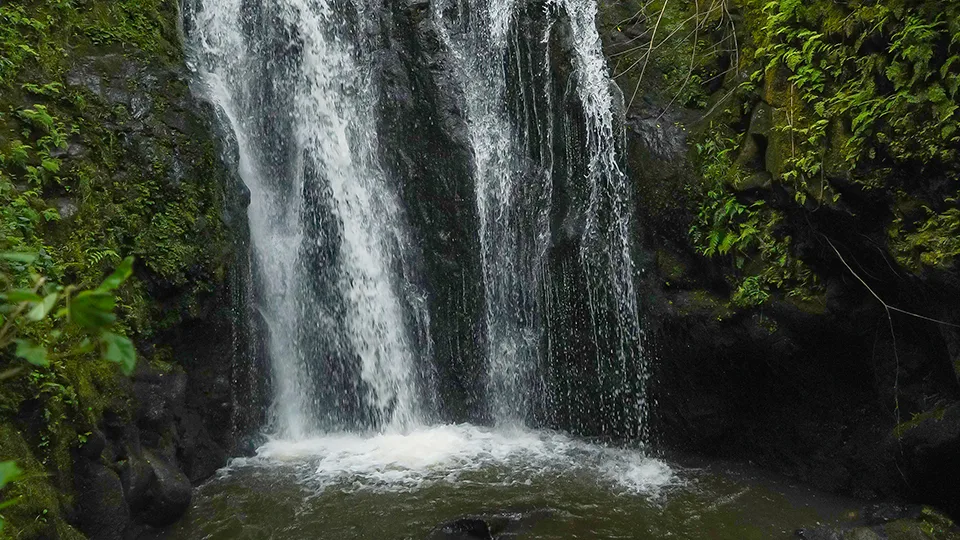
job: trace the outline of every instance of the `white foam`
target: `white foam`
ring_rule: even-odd
[[[489,429],[466,424],[425,427],[406,433],[390,433],[370,435],[342,433],[295,441],[273,440],[262,446],[255,457],[235,459],[227,470],[255,466],[261,467],[288,466],[296,470],[304,483],[320,492],[332,487],[344,490],[411,491],[440,482],[455,483],[464,481],[463,474],[479,473],[465,481],[501,484],[529,484],[538,478],[587,474],[613,489],[637,493],[656,493],[662,488],[676,482],[676,476],[667,464],[634,451],[591,444],[556,432],[521,429]]]

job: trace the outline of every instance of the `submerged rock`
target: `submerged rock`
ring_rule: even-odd
[[[796,537],[807,540],[947,540],[960,540],[960,528],[944,515],[929,507],[907,506],[884,504],[865,509],[859,522],[848,526],[827,526],[796,530]]]
[[[437,527],[427,536],[427,540],[497,540],[513,538],[528,530],[533,524],[549,515],[549,510],[538,510],[533,512],[521,513],[515,513],[509,512],[463,516],[442,524]]]
[[[443,525],[431,533],[428,540],[451,540],[494,539],[489,526],[483,519],[477,518],[461,518]]]
[[[155,527],[162,527],[172,524],[182,516],[189,507],[192,496],[192,487],[188,478],[171,463],[149,452],[145,452],[144,456],[152,471],[152,477],[149,486],[144,509],[140,516],[143,522]]]

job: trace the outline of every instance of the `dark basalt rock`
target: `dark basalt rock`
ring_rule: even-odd
[[[418,241],[424,276],[412,276],[425,285],[430,316],[430,335],[435,338],[432,347],[442,417],[454,421],[479,419],[484,359],[483,297],[479,239],[471,147],[459,89],[453,72],[456,60],[444,49],[432,19],[426,12],[427,3],[414,0],[410,2],[397,2],[383,17],[385,44],[375,55],[381,93],[378,130],[386,171],[399,187],[399,194],[415,237]]]
[[[730,303],[729,259],[703,257],[692,248],[688,232],[698,204],[697,189],[714,189],[701,178],[693,142],[711,126],[707,110],[686,110],[678,103],[670,106],[642,88],[626,118],[626,140],[644,251],[638,260],[649,261],[641,295],[647,310],[645,330],[656,345],[648,400],[658,404],[650,418],[659,446],[756,463],[827,490],[867,498],[894,497],[932,504],[960,516],[958,454],[951,415],[936,418],[960,401],[960,339],[954,328],[893,312],[893,337],[884,307],[844,264],[824,238],[829,237],[843,257],[886,303],[954,324],[960,289],[957,268],[928,270],[915,274],[898,266],[889,253],[887,232],[893,203],[874,192],[844,191],[839,203],[813,208],[800,207],[781,183],[768,181],[782,172],[784,147],[772,125],[772,110],[784,105],[764,97],[743,117],[741,151],[735,158],[748,180],[732,188],[744,204],[761,200],[784,215],[776,234],[791,237],[793,250],[821,277],[826,293],[808,302],[777,295],[758,309],[746,309]],[[616,54],[626,38],[600,14],[601,36],[608,51]],[[617,79],[631,93],[636,83],[623,76]],[[707,89],[720,99],[730,88]],[[908,431],[896,427],[898,422],[912,426]]]
[[[81,462],[76,473],[77,507],[77,520],[81,529],[92,538],[100,540],[122,540],[131,522],[129,509],[125,500],[123,487],[117,473],[105,466],[95,462]]]
[[[855,523],[839,526],[822,526],[797,530],[794,536],[806,540],[954,540],[960,537],[960,529],[947,517],[931,508],[912,505],[883,504],[865,508]]]
[[[192,496],[192,486],[188,478],[172,464],[150,452],[145,452],[144,457],[151,470],[151,479],[146,492],[143,509],[138,516],[142,522],[155,527],[162,527],[172,524],[182,516],[189,507]]]
[[[536,522],[549,516],[550,512],[546,510],[539,510],[530,512],[507,512],[472,515],[464,516],[439,525],[427,536],[425,540],[503,540],[510,538],[522,537],[522,533],[528,530]]]
[[[908,485],[917,499],[935,502],[942,505],[953,515],[960,515],[960,402],[929,412],[899,426],[887,441],[890,451],[897,453],[898,463]]]
[[[429,535],[427,540],[494,540],[489,525],[483,519],[475,518],[462,518],[443,525]]]
[[[73,59],[64,80],[68,86],[115,113],[99,127],[111,133],[123,158],[110,172],[121,185],[124,178],[156,177],[162,188],[173,193],[188,185],[215,185],[222,207],[196,217],[201,237],[214,227],[203,225],[214,215],[227,227],[228,239],[209,238],[209,259],[224,262],[223,275],[210,276],[207,269],[187,268],[186,283],[169,281],[138,265],[137,276],[156,305],[166,312],[178,313],[177,321],[147,340],[137,340],[142,357],[132,378],[119,381],[133,399],[132,411],[122,404],[108,409],[98,427],[75,452],[78,501],[75,517],[82,531],[93,538],[117,538],[146,526],[166,527],[181,517],[190,504],[192,484],[204,481],[223,465],[235,442],[259,422],[262,379],[255,365],[254,332],[246,327],[248,280],[246,209],[250,195],[237,174],[237,151],[231,138],[217,139],[215,111],[190,93],[186,68],[152,61],[136,51],[116,51],[100,46],[87,55]],[[98,159],[98,151],[73,141],[59,156],[64,161]],[[66,228],[77,211],[77,203],[67,196],[54,200]],[[155,350],[171,351],[175,365],[162,370],[149,366]],[[207,282],[209,292],[194,294],[194,281]],[[243,402],[244,414],[235,414],[233,404]]]

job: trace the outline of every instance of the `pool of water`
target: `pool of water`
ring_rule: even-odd
[[[658,539],[663,538],[729,540],[794,538],[795,529],[826,523],[840,523],[849,517],[856,503],[725,466],[688,467],[648,457],[642,451],[591,444],[554,432],[522,430],[494,430],[467,425],[450,425],[419,429],[408,434],[334,435],[303,441],[272,441],[261,447],[255,457],[237,459],[196,492],[192,508],[180,523],[158,537],[169,539],[425,539],[440,524],[466,515],[491,514],[519,517],[517,539]]]

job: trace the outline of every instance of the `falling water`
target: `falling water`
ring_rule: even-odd
[[[542,337],[542,287],[550,238],[549,223],[551,188],[549,175],[528,161],[523,150],[522,134],[515,129],[507,107],[507,81],[504,70],[514,7],[514,0],[491,0],[474,5],[451,1],[434,3],[433,15],[445,43],[456,59],[457,75],[464,94],[475,165],[476,201],[480,223],[479,229],[485,297],[485,321],[487,329],[487,405],[489,415],[498,423],[520,424],[527,420]]]
[[[202,0],[189,7],[196,68],[209,96],[228,121],[240,148],[240,172],[252,195],[249,217],[260,285],[259,308],[269,328],[269,348],[274,380],[273,429],[282,437],[301,439],[325,430],[349,428],[408,429],[422,419],[425,392],[418,365],[428,346],[419,339],[427,322],[418,285],[404,256],[412,251],[401,209],[377,162],[371,77],[359,59],[364,53],[363,6],[303,0]]]
[[[256,307],[267,330],[272,394],[270,436],[255,455],[236,459],[202,489],[189,519],[173,538],[233,538],[242,535],[307,538],[425,537],[436,522],[498,504],[511,509],[506,521],[530,521],[542,537],[714,537],[713,522],[731,539],[745,531],[774,537],[785,528],[769,519],[767,493],[725,484],[673,494],[684,483],[672,467],[645,454],[647,359],[637,297],[630,181],[623,168],[622,96],[610,80],[595,23],[595,0],[185,0],[185,29],[196,78],[238,146],[240,174],[251,192],[250,216]],[[752,496],[758,503],[742,507],[763,523],[744,526],[727,505]],[[626,436],[632,444],[616,447],[584,441],[578,434]],[[493,427],[462,423],[467,419],[483,419]]]
[[[249,215],[259,287],[258,307],[268,329],[274,399],[271,428],[281,437],[299,439],[334,430],[408,430],[435,417],[427,290],[441,275],[422,276],[416,256],[421,246],[408,227],[399,182],[382,162],[389,153],[382,147],[383,81],[375,59],[392,43],[385,16],[396,8],[370,0],[194,0],[186,12],[194,66],[209,98],[217,105],[239,145],[241,175],[253,194]],[[507,0],[435,0],[426,11],[453,84],[467,133],[471,179],[453,179],[473,186],[482,281],[484,376],[482,416],[501,426],[573,425],[542,411],[565,408],[581,417],[595,415],[599,426],[631,424],[626,434],[643,434],[646,368],[634,281],[630,184],[621,167],[621,133],[616,121],[619,95],[610,81],[595,25],[596,5],[592,0],[550,0],[542,4]],[[562,256],[558,236],[571,234],[556,216],[561,212],[576,216],[574,260]],[[568,320],[577,337],[567,339],[556,325]]]
[[[432,13],[444,42],[456,59],[456,74],[463,92],[475,162],[476,202],[479,214],[487,329],[487,377],[486,400],[490,416],[498,423],[515,424],[530,420],[535,399],[546,399],[547,370],[553,365],[546,327],[552,315],[550,252],[556,231],[551,231],[551,206],[558,175],[568,185],[586,185],[587,194],[579,258],[586,280],[579,285],[587,289],[597,372],[602,388],[614,387],[606,397],[617,401],[621,386],[630,386],[640,396],[646,375],[631,253],[633,232],[629,181],[621,168],[618,145],[621,139],[614,122],[619,94],[611,84],[595,24],[596,4],[589,0],[555,0],[537,7],[546,12],[545,24],[517,28],[522,11],[530,7],[514,0],[442,0],[435,3]],[[566,111],[567,103],[552,103],[551,52],[548,43],[562,20],[570,29],[575,74],[567,84],[578,99],[580,111]],[[575,167],[569,157],[565,170],[555,170],[555,137],[564,137],[568,156],[582,156],[585,166]],[[634,404],[635,433],[642,431],[645,403],[641,397]],[[558,106],[562,125],[554,126]],[[583,134],[570,135],[582,123]]]

